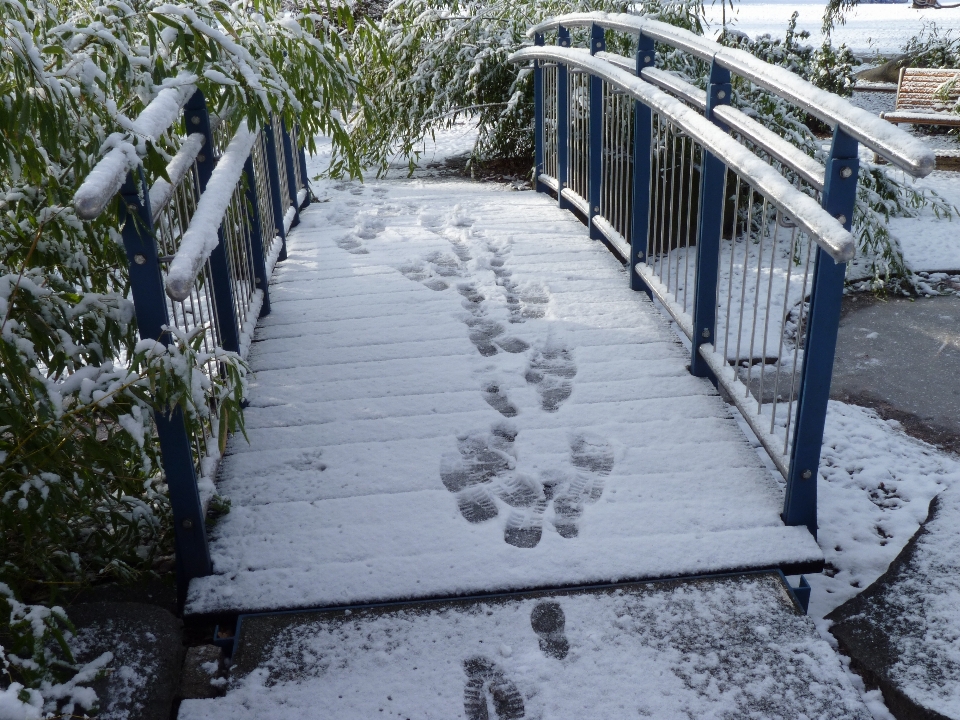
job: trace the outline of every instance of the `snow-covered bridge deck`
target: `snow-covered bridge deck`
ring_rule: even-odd
[[[689,355],[645,294],[630,291],[622,266],[568,213],[559,211],[547,196],[472,183],[410,180],[336,186],[324,203],[311,205],[288,240],[289,258],[276,268],[271,286],[272,313],[261,320],[252,350],[247,435],[232,437],[220,474],[219,491],[231,501],[231,511],[210,531],[214,574],[191,581],[186,612],[195,615],[328,606],[711,573],[752,568],[816,569],[823,557],[807,528],[782,526],[782,490],[709,382],[688,374]]]

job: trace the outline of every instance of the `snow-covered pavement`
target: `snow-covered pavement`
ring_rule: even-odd
[[[215,575],[191,583],[187,613],[282,609],[713,572],[818,562],[823,556],[806,529],[781,525],[781,490],[708,382],[688,375],[686,353],[644,294],[630,292],[622,268],[601,244],[588,240],[581,224],[545,196],[474,183],[411,180],[331,185],[326,201],[307,209],[271,285],[272,314],[262,320],[249,358],[254,372],[246,418],[249,445],[241,435],[232,439],[218,485],[233,507],[211,532]]]

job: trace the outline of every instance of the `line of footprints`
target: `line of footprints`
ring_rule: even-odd
[[[525,706],[522,694],[516,686],[496,663],[483,656],[475,656],[463,661],[464,668],[467,678],[464,694],[464,704],[467,720],[490,720],[492,709],[495,720],[522,720],[525,716]],[[531,627],[538,636],[540,649],[545,655],[560,660],[565,659],[569,651],[569,643],[565,634],[565,617],[561,606],[556,601],[544,601],[537,604],[531,612]]]
[[[506,421],[493,426],[489,432],[476,432],[458,436],[458,452],[446,455],[441,460],[440,478],[449,491],[456,494],[459,511],[468,522],[479,523],[493,519],[499,512],[495,497],[511,508],[504,530],[504,542],[519,548],[534,548],[541,541],[545,514],[552,503],[552,524],[562,538],[575,538],[579,533],[579,523],[586,505],[598,501],[603,491],[603,478],[613,470],[613,451],[603,439],[577,433],[570,440],[570,470],[545,470],[536,478],[515,471],[517,429]],[[420,213],[420,225],[449,241],[452,253],[434,252],[397,268],[405,277],[439,293],[450,289],[453,284],[460,295],[469,339],[483,357],[492,357],[501,352],[516,354],[530,352],[524,379],[536,389],[543,412],[554,413],[572,395],[577,368],[569,348],[549,345],[534,348],[488,315],[487,299],[469,279],[473,220],[457,205],[447,223],[440,216]],[[508,323],[514,327],[545,316],[550,297],[546,289],[537,284],[518,284],[507,265],[510,242],[487,241],[484,266],[492,271],[507,303]],[[396,207],[380,206],[374,213],[358,212],[353,230],[336,244],[353,255],[368,253],[362,241],[373,239],[386,228],[382,216],[396,214]],[[520,411],[496,381],[488,380],[480,388],[484,400],[505,418],[515,417]],[[355,195],[362,193],[362,186],[343,186]],[[382,196],[383,190],[375,187],[374,193]]]

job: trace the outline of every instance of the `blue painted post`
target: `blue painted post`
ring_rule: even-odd
[[[699,377],[712,377],[710,370],[698,351],[702,344],[713,343],[716,329],[716,312],[720,241],[722,232],[726,167],[722,160],[704,149],[701,170],[700,201],[700,214],[697,241],[696,281],[694,298],[691,373]],[[726,132],[728,128],[713,117],[713,109],[719,105],[729,104],[731,92],[730,72],[713,61],[707,91],[706,117]]]
[[[281,237],[281,247],[278,257],[278,261],[283,261],[287,258],[286,239],[286,233],[283,220],[283,212],[277,154],[272,123],[267,123],[262,130],[264,134],[267,156],[267,166],[270,185],[270,194],[273,207],[273,217],[277,226],[274,230],[274,234]],[[269,227],[265,230],[269,232]]]
[[[588,223],[590,239],[604,239],[603,235],[593,222],[593,218],[599,214],[602,182],[603,154],[602,143],[603,103],[602,80],[598,77],[590,75],[589,91],[589,159],[588,200],[589,204]],[[592,55],[605,50],[604,29],[594,23],[591,27],[590,54]]]
[[[212,568],[206,537],[203,511],[199,496],[190,439],[186,429],[182,410],[179,406],[171,413],[156,412],[154,417],[161,450],[163,467],[169,490],[173,518],[178,596],[181,608],[186,597],[187,585],[191,579],[211,574]],[[154,236],[148,190],[142,169],[129,174],[121,191],[122,205],[121,209],[122,237],[129,264],[130,281],[140,337],[170,343],[170,334],[163,329],[169,323],[166,300]]]
[[[637,272],[637,266],[646,261],[648,247],[652,138],[652,110],[638,100],[634,102],[634,130],[631,231],[631,257],[629,265],[631,289],[645,292],[652,297],[651,292]],[[639,78],[643,68],[653,66],[655,62],[655,44],[652,38],[646,37],[641,33],[638,39],[638,46],[636,58],[636,73]]]
[[[564,63],[558,63],[557,72],[557,126],[558,204],[560,209],[572,209],[572,204],[563,198],[562,190],[568,186],[568,155],[569,111],[568,71]],[[571,42],[569,30],[561,26],[558,30],[558,47],[570,47]]]
[[[535,121],[534,125],[535,145],[535,165],[533,183],[535,191],[541,193],[547,192],[547,188],[538,180],[544,169],[544,110],[543,71],[541,61],[537,60],[534,64],[534,99]],[[536,46],[543,46],[545,41],[543,33],[536,33],[534,41]]]
[[[297,137],[300,139],[300,145],[297,150],[301,171],[301,177],[307,190],[305,198],[303,203],[299,209],[302,211],[311,203],[312,194],[310,188],[310,183],[307,168],[305,150],[305,146],[302,140],[302,129],[298,127]]]
[[[300,223],[299,212],[299,204],[297,198],[299,190],[296,181],[296,175],[294,167],[295,158],[290,135],[286,128],[285,122],[281,117],[281,131],[283,150],[285,157],[285,162],[291,206],[294,210],[294,216],[291,224],[291,228],[295,227]]]
[[[256,177],[254,170],[252,154],[247,157],[244,167],[244,171],[246,182],[246,201],[250,224],[252,261],[254,270],[254,279],[256,287],[264,293],[260,311],[260,317],[270,314],[269,278],[267,274],[260,211],[258,201],[258,191]]]
[[[225,239],[222,226],[218,230],[218,244],[211,253],[209,259],[221,347],[230,351],[239,351],[239,330],[230,274]],[[201,193],[205,191],[216,164],[214,153],[214,144],[206,102],[202,92],[197,90],[184,107],[185,124],[189,133],[201,133],[204,137],[204,145],[197,160],[199,188]]]
[[[786,525],[805,525],[815,537],[817,532],[817,477],[839,324],[846,264],[836,262],[818,246],[814,269],[800,386],[797,401],[795,433],[787,482],[783,518]],[[856,199],[859,166],[857,141],[837,126],[834,132],[831,153],[827,161],[822,206],[850,231]]]

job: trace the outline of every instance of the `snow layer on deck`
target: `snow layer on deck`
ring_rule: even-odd
[[[467,182],[398,181],[330,186],[327,200],[306,210],[271,284],[272,313],[262,321],[249,357],[253,371],[246,422],[248,440],[232,438],[218,485],[233,507],[211,532],[215,575],[191,583],[187,613],[308,607],[668,576],[819,561],[823,556],[806,529],[782,527],[780,490],[708,382],[688,375],[686,354],[646,296],[630,291],[620,265],[579,223],[545,197]]]
[[[303,613],[245,618],[226,697],[182,702],[179,720],[322,718],[451,718],[516,720],[650,718],[836,718],[864,720],[871,718],[830,647],[816,632],[811,621],[797,612],[776,575],[767,575],[631,586],[617,590],[557,593],[474,602],[459,601],[328,613]]]

